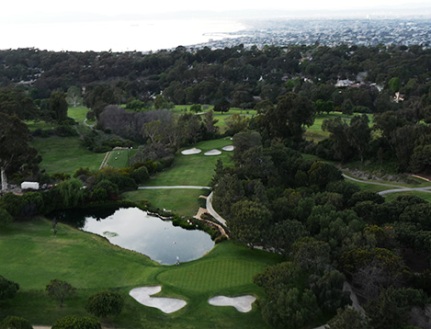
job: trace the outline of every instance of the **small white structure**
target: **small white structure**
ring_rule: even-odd
[[[37,182],[22,182],[21,185],[21,189],[24,190],[32,189],[33,190],[39,190],[40,186],[39,188],[39,183]]]

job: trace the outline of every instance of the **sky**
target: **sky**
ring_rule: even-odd
[[[65,16],[76,15],[77,20],[79,15],[109,16],[114,17],[120,15],[137,15],[174,13],[190,11],[204,11],[215,12],[248,10],[305,11],[311,10],[315,11],[340,10],[371,9],[377,7],[392,7],[404,4],[425,3],[425,0],[363,0],[357,1],[335,0],[301,0],[269,0],[261,1],[239,0],[219,0],[215,1],[193,0],[158,0],[149,2],[141,0],[101,1],[97,0],[76,0],[68,2],[63,2],[56,0],[16,0],[2,2],[0,17],[10,20],[20,20],[24,17],[34,19],[50,17],[59,19]]]
[[[155,50],[165,48],[172,48],[178,45],[189,45],[204,42],[211,38],[221,38],[223,33],[239,31],[245,27],[240,20],[258,18],[264,14],[266,18],[288,14],[302,16],[312,13],[316,16],[330,12],[357,13],[372,14],[378,10],[383,13],[391,12],[401,5],[412,7],[416,3],[426,4],[430,8],[429,0],[360,0],[356,1],[340,0],[267,0],[263,1],[241,0],[219,0],[215,1],[195,0],[157,0],[153,1],[137,0],[102,1],[98,0],[75,0],[66,2],[55,0],[15,0],[2,3],[0,10],[0,27],[2,34],[0,41],[0,49],[32,47],[51,50],[113,50],[117,51],[136,50]],[[212,35],[216,31],[220,35]]]

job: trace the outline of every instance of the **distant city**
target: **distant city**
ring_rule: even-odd
[[[246,47],[256,46],[261,47],[268,45],[284,46],[293,45],[309,45],[318,44],[330,46],[334,46],[342,44],[371,46],[382,45],[403,45],[407,46],[418,45],[428,48],[431,44],[431,25],[429,19],[409,19],[401,18],[399,19],[288,19],[266,20],[251,22],[246,22],[247,29],[226,34],[226,38],[215,40],[189,47],[202,47],[219,48],[230,47],[242,44]]]

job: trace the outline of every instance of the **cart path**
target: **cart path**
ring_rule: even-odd
[[[352,177],[345,174],[343,174],[343,177],[348,180],[361,183],[386,187],[391,187],[391,189],[383,190],[384,191],[377,192],[377,194],[382,195],[390,194],[393,193],[408,192],[415,191],[431,193],[431,186],[415,188],[410,188],[403,186],[384,183],[375,182],[357,179]]]

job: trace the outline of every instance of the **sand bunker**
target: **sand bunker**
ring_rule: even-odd
[[[160,309],[163,313],[172,313],[177,311],[187,305],[186,301],[180,299],[159,297],[151,297],[151,295],[158,294],[161,290],[161,286],[154,286],[150,287],[141,287],[132,289],[128,294],[138,302],[146,306],[153,307]]]
[[[232,145],[228,145],[224,147],[223,146],[222,150],[227,151],[233,151],[234,150],[234,146]]]
[[[202,152],[200,149],[195,148],[191,148],[191,149],[184,150],[181,152],[183,155],[187,155],[198,154]]]
[[[222,152],[220,150],[214,149],[209,151],[208,151],[203,154],[207,156],[220,155]]]
[[[257,298],[251,295],[244,295],[246,296],[235,297],[217,296],[209,299],[208,301],[210,305],[217,306],[232,306],[236,308],[239,312],[246,313],[251,311],[252,309],[252,305],[256,299]]]

